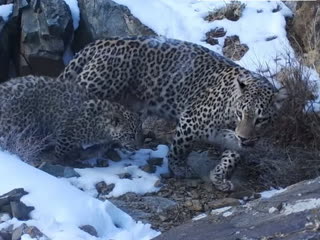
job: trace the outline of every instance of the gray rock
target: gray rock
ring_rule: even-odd
[[[29,207],[24,204],[25,203],[13,201],[11,202],[10,203],[11,209],[11,213],[13,217],[17,218],[19,220],[23,220],[21,221],[28,220],[31,218],[29,216],[30,212],[34,210],[34,207]]]
[[[234,35],[235,36],[230,36],[226,37],[222,51],[224,56],[231,59],[232,60],[237,61],[241,59],[246,53],[249,49],[249,48],[246,44],[242,44],[238,36]]]
[[[28,194],[23,188],[18,188],[11,191],[0,196],[0,209],[3,206],[10,204],[11,201],[20,201],[21,197]]]
[[[293,240],[320,239],[319,225],[320,195],[320,177],[310,181],[306,181],[290,186],[284,191],[266,199],[259,199],[251,201],[244,205],[232,207],[225,209],[213,210],[212,215],[197,221],[191,221],[176,228],[174,228],[154,239],[157,240],[194,240],[211,239],[220,240],[251,239],[255,240],[262,239],[287,239]]]
[[[98,237],[98,234],[96,230],[93,226],[89,225],[85,225],[78,227],[82,230],[95,237]]]
[[[163,158],[151,158],[147,160],[148,164],[152,165],[161,166],[162,166],[163,162]]]
[[[155,173],[156,171],[156,166],[148,164],[145,165],[140,167],[140,169],[148,173]]]
[[[118,178],[123,179],[132,179],[132,175],[129,173],[122,173],[117,175],[120,177]]]
[[[80,176],[73,168],[59,165],[55,165],[45,162],[39,166],[39,170],[40,169],[45,172],[56,177],[62,177],[67,178],[76,177],[80,177]]]
[[[209,208],[213,209],[225,207],[230,206],[236,206],[240,205],[240,203],[238,199],[232,198],[222,198],[224,199],[220,199],[213,201],[207,203],[209,204],[207,204]]]
[[[28,6],[23,8],[21,18],[21,40],[20,44],[21,48],[20,56],[20,75],[34,74],[41,75],[57,76],[62,70],[64,68],[63,57],[64,52],[72,37],[73,33],[73,24],[70,9],[63,0],[31,0]]]
[[[112,203],[130,215],[134,219],[137,221],[141,221],[148,224],[150,218],[156,217],[167,211],[169,211],[174,208],[178,205],[175,201],[170,200],[166,198],[155,196],[150,196],[140,197],[135,194],[127,193],[123,200],[115,199],[109,199]]]
[[[98,159],[97,160],[97,166],[100,167],[108,167],[109,165],[109,163],[107,159],[104,159],[100,158]]]
[[[12,234],[9,232],[1,230],[0,233],[0,240],[11,240],[12,238]]]
[[[41,238],[43,240],[48,240],[49,238],[45,235],[37,228],[34,226],[28,226],[24,223],[17,228],[13,230],[12,236],[12,240],[20,240],[22,235],[27,234],[32,238],[39,239]]]
[[[121,158],[118,152],[113,149],[110,149],[105,152],[103,157],[105,157],[115,162],[117,162],[121,160]]]
[[[29,218],[29,214],[33,209],[34,211],[34,207],[29,207],[24,204],[24,203],[20,202],[21,197],[27,194],[29,194],[23,190],[25,189],[19,188],[11,191],[5,194],[0,196],[0,212],[9,214],[13,217],[15,217],[20,220],[27,220],[31,218]]]
[[[97,39],[119,36],[123,37],[145,35],[156,35],[152,30],[141,23],[137,18],[132,15],[130,11],[126,6],[120,5],[116,3],[111,0],[94,0],[96,1],[79,0],[78,3],[81,10],[81,16],[79,28],[76,32],[75,37],[75,50],[78,51],[84,47],[87,44]]]
[[[100,182],[95,185],[95,187],[98,193],[102,195],[106,195],[108,194],[114,189],[115,185],[116,184],[107,184],[103,181]]]

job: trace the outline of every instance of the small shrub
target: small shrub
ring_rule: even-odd
[[[217,20],[221,20],[225,18],[232,21],[237,21],[242,15],[242,13],[246,5],[245,4],[240,2],[241,1],[232,1],[231,3],[225,4],[227,5],[221,8],[217,9],[216,9],[210,12],[209,13],[204,19],[207,21],[211,22]]]
[[[30,127],[22,131],[17,131],[13,130],[7,135],[1,137],[0,144],[2,150],[5,150],[20,157],[23,161],[28,163],[32,165],[38,165],[40,160],[39,157],[42,152],[49,147],[50,138],[51,136],[44,137],[40,137],[39,130],[35,130],[34,128]]]

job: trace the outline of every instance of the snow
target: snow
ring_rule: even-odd
[[[80,19],[80,10],[78,6],[78,1],[76,0],[64,0],[67,5],[69,6],[72,15],[73,21],[73,25],[75,31],[78,28]]]
[[[0,5],[0,17],[2,17],[4,21],[7,21],[13,10],[13,4],[3,4],[5,5]]]
[[[263,199],[267,199],[272,197],[276,195],[285,191],[286,189],[287,188],[276,189],[272,188],[272,189],[266,191],[260,192],[261,198]]]
[[[114,0],[118,3],[128,6],[132,13],[141,20],[141,22],[149,27],[159,34],[168,37],[196,43],[204,46],[221,54],[224,41],[227,36],[239,35],[241,43],[248,44],[249,50],[245,55],[238,63],[248,69],[254,71],[266,71],[268,67],[272,73],[275,73],[279,64],[284,64],[288,55],[293,55],[293,51],[286,36],[285,23],[285,17],[292,15],[291,10],[284,5],[281,1],[241,1],[246,4],[241,18],[237,21],[232,21],[227,19],[217,20],[213,22],[208,22],[203,19],[210,11],[218,9],[225,6],[229,1],[221,1],[209,0],[205,1],[189,0],[151,0],[147,1],[141,0]],[[227,33],[226,36],[219,38],[219,44],[214,46],[208,44],[204,41],[205,33],[213,29],[223,27]],[[267,39],[271,37],[277,37],[273,40],[267,42]],[[280,6],[281,10],[276,12],[272,11]]]
[[[117,197],[128,192],[134,192],[140,194],[144,194],[150,192],[158,191],[160,189],[154,186],[156,182],[160,179],[160,174],[168,172],[168,165],[166,156],[169,150],[168,146],[163,145],[159,145],[157,150],[154,151],[149,149],[141,149],[135,153],[121,154],[122,160],[118,162],[109,161],[109,167],[78,169],[75,170],[81,175],[79,178],[72,178],[68,179],[72,184],[83,190],[93,196],[97,196],[97,192],[95,186],[96,183],[103,181],[108,184],[115,184],[115,186],[107,197]],[[151,158],[160,158],[164,158],[164,162],[162,166],[157,168],[156,172],[152,174],[147,173],[139,168],[147,163],[147,160]],[[118,174],[127,173],[131,175],[132,179],[120,179]]]
[[[226,212],[232,208],[231,206],[226,206],[228,207],[224,207],[212,210],[211,213],[213,215],[218,215],[222,213]]]
[[[240,42],[247,45],[250,48],[240,61],[235,61],[240,65],[252,71],[260,73],[268,77],[272,76],[281,70],[282,67],[287,65],[288,60],[295,59],[294,52],[288,40],[285,27],[286,23],[285,18],[293,15],[291,11],[282,1],[241,1],[245,6],[241,18],[237,21],[233,21],[226,19],[218,20],[211,22],[204,21],[204,18],[209,12],[225,6],[231,1],[202,0],[115,0],[116,3],[126,5],[135,16],[144,24],[152,29],[158,34],[167,37],[191,42],[202,45],[212,50],[221,54],[224,43],[226,37],[235,35],[239,36]],[[219,44],[212,46],[204,41],[206,32],[216,28],[224,28],[226,34],[224,37],[218,38]],[[312,105],[311,103],[306,107],[311,108],[316,111],[320,111],[320,95]],[[312,73],[312,81],[315,81],[320,87],[320,77],[314,70],[310,70]],[[277,82],[273,82],[277,87],[281,87]]]
[[[320,207],[320,199],[318,198],[313,198],[311,199],[298,200],[293,204],[286,204],[281,212],[282,213],[286,215],[293,214],[291,213],[296,213],[308,210],[316,209]]]
[[[88,195],[73,186],[65,180],[56,178],[21,161],[17,157],[6,152],[0,151],[0,190],[0,195],[5,193],[15,188],[24,188],[29,194],[24,196],[21,200],[28,206],[36,207],[31,213],[32,219],[25,222],[28,225],[35,226],[52,240],[67,240],[71,239],[84,240],[102,239],[133,240],[145,240],[150,239],[158,235],[159,233],[151,229],[149,224],[143,224],[140,222],[136,222],[128,215],[116,207],[108,201],[103,202]],[[91,225],[97,230],[99,237],[94,237],[78,228],[83,225]],[[23,222],[13,219],[0,224],[0,229],[12,224],[18,226]]]
[[[200,214],[192,218],[193,221],[197,221],[207,217],[207,214],[205,213],[201,213],[203,214]]]

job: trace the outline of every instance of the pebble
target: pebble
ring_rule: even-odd
[[[98,237],[98,234],[96,230],[93,226],[89,225],[84,225],[79,227],[82,231],[86,232],[91,235],[95,237]]]
[[[151,158],[147,160],[148,164],[152,165],[161,166],[163,163],[163,158]]]
[[[110,193],[114,189],[115,185],[116,184],[110,184],[108,185],[103,181],[100,182],[95,185],[95,187],[99,194],[106,195]]]
[[[220,199],[209,202],[207,204],[210,209],[216,209],[228,206],[235,206],[240,205],[240,201],[238,199],[232,198],[222,198],[224,199]]]
[[[97,166],[100,167],[108,167],[109,165],[109,163],[107,159],[104,159],[100,158],[98,159],[97,160]]]
[[[118,178],[123,179],[132,179],[132,175],[129,173],[121,173],[117,175],[120,177]]]
[[[155,173],[156,171],[156,166],[148,164],[145,165],[140,167],[140,169],[148,173]]]

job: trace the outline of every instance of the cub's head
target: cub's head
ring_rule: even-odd
[[[238,81],[239,86],[240,96],[237,100],[235,108],[236,124],[235,134],[238,139],[241,146],[249,146],[254,144],[255,140],[257,140],[257,133],[265,127],[276,115],[282,104],[287,96],[286,90],[283,88],[276,90],[268,81],[268,80],[260,76],[259,79],[253,79],[258,77],[256,76],[252,79],[248,80],[242,82]]]
[[[104,100],[90,100],[88,104],[91,114],[86,117],[96,118],[95,124],[98,125],[91,128],[95,129],[96,135],[99,136],[100,140],[119,144],[123,147],[132,150],[139,148],[143,144],[142,123],[138,114],[130,111],[121,105],[117,103]]]
[[[123,147],[132,150],[138,149],[143,143],[142,123],[138,114],[130,111],[121,105],[117,103],[104,100],[101,102],[102,108],[102,112],[99,117],[101,124],[101,128],[110,137],[112,141],[119,144]]]

